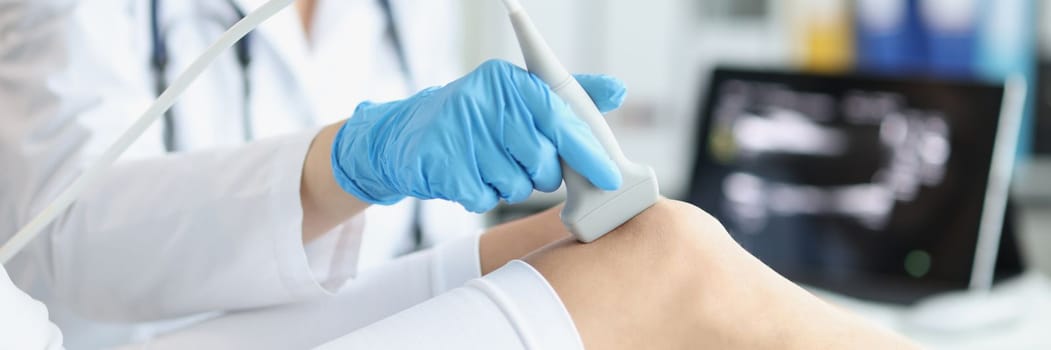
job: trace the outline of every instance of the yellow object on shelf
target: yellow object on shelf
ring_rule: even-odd
[[[855,58],[853,27],[849,0],[792,0],[788,2],[791,17],[789,23],[793,33],[795,61],[802,69],[810,71],[833,72],[848,70],[853,67]]]

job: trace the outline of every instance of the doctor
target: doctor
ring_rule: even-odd
[[[350,289],[381,287],[378,299],[330,298],[317,301],[329,307],[345,301],[359,302],[361,309],[317,309],[326,317],[340,317],[342,312],[376,312],[372,306],[423,294],[429,300],[328,344],[333,348],[582,348],[616,349],[649,346],[660,348],[909,348],[907,343],[829,306],[775,274],[737,246],[717,221],[691,205],[663,200],[601,240],[585,246],[567,239],[530,255],[537,243],[567,237],[554,210],[491,230],[466,253],[429,256],[429,250],[381,267],[409,273],[375,273],[374,277],[408,283],[356,283]],[[362,103],[348,122],[334,123],[310,138],[298,183],[303,220],[293,241],[307,241],[337,222],[331,219],[361,211],[367,203],[387,204],[405,196],[449,198],[477,211],[489,210],[499,198],[521,201],[532,189],[553,190],[560,178],[559,157],[598,187],[611,190],[620,184],[616,169],[586,128],[545,84],[521,69],[502,62],[488,62],[456,82],[389,103]],[[110,269],[85,269],[81,275],[50,276],[50,281],[71,279],[88,287],[84,293],[107,308],[81,307],[101,317],[143,319],[212,308],[221,310],[288,302],[292,287],[319,290],[318,281],[274,281],[273,258],[289,240],[259,243],[245,237],[224,237],[224,231],[205,231],[221,240],[244,239],[219,245],[225,256],[206,244],[203,256],[179,247],[200,238],[182,228],[165,227],[191,206],[178,203],[139,208],[134,197],[101,198],[105,191],[84,196],[45,241],[43,252],[63,252],[62,229],[98,240],[112,244],[111,235],[138,243],[131,247],[79,246],[66,251],[112,258],[85,262]],[[63,20],[67,2],[0,0],[0,9],[16,20],[0,23],[0,79],[20,84],[0,84],[0,96],[11,102],[1,115],[14,132],[0,132],[0,161],[20,161],[9,171],[12,179],[37,179],[31,175],[70,176],[45,166],[57,158],[35,157],[77,146],[78,123],[62,123],[68,104],[57,98],[76,80],[66,75],[80,70],[62,69],[64,78],[45,74],[57,66],[83,67],[62,59],[70,29]],[[0,267],[0,308],[8,312],[0,313],[0,347],[57,349],[63,341],[42,307],[11,286]],[[195,189],[163,178],[186,164],[261,164],[252,180],[280,190],[287,185],[270,173],[282,171],[257,158],[243,159],[244,149],[235,149],[219,155],[177,157],[119,167],[104,182],[103,189],[114,189],[147,166],[157,167],[158,188]],[[302,342],[300,331],[318,334],[343,323],[280,317],[276,331],[261,332],[257,325],[237,322],[250,336],[211,331],[202,340],[218,345],[232,339],[241,343],[261,338]],[[198,201],[189,204],[208,206],[218,212],[193,211],[237,230],[243,228],[220,219],[242,207],[269,212],[267,196],[254,196],[255,184],[227,183],[212,188],[221,200],[230,194],[247,202],[229,208]],[[615,108],[623,98],[623,87],[614,79],[601,76],[577,76],[601,110]],[[441,256],[474,259],[474,274],[493,272],[480,280],[434,285],[441,279],[421,277],[444,269]],[[112,204],[128,210],[170,238],[145,231],[127,233],[119,222],[95,221],[96,207]],[[21,198],[48,190],[16,188],[6,181],[0,189]],[[60,273],[70,271],[62,259],[35,259]],[[109,296],[97,294],[95,279],[109,283]],[[252,222],[268,218],[240,216],[238,222]],[[435,298],[433,293],[449,286],[456,289]],[[301,277],[309,262],[300,260],[298,268]],[[182,177],[202,176],[191,171],[180,171]],[[288,151],[270,144],[270,151]],[[73,161],[78,153],[58,160]]]
[[[455,1],[413,0],[304,1],[267,22],[196,82],[165,119],[137,142],[100,188],[84,197],[60,224],[7,267],[18,284],[51,306],[53,317],[66,331],[68,343],[74,347],[118,344],[169,328],[167,324],[128,327],[85,320],[81,315],[113,321],[164,319],[189,312],[248,307],[307,299],[331,293],[356,273],[412,250],[479,230],[481,218],[450,202],[405,200],[391,206],[376,206],[329,231],[308,235],[311,211],[301,207],[301,175],[307,150],[320,127],[346,117],[360,101],[399,99],[422,87],[444,83],[459,75]],[[6,14],[0,38],[3,78],[12,88],[0,97],[4,107],[0,140],[0,238],[4,239],[38,210],[142,111],[168,79],[175,76],[228,26],[263,2],[258,0],[158,1],[147,0],[10,2],[0,1]],[[245,275],[256,276],[244,289],[259,292],[245,295],[224,289],[223,280]],[[188,291],[214,296],[205,303],[190,303]],[[52,16],[72,10],[71,26]],[[153,310],[126,306],[151,303]],[[59,34],[69,34],[69,39],[51,40]],[[222,259],[236,264],[211,263]]]
[[[242,40],[189,90],[157,126],[153,139],[140,142],[152,149],[143,156],[151,157],[164,152],[177,153],[213,150],[298,131],[311,131],[344,118],[363,100],[386,101],[402,98],[424,87],[445,83],[463,74],[458,54],[456,0],[427,1],[409,0],[361,0],[339,1],[298,0],[294,10],[285,11]],[[258,0],[181,1],[175,0],[130,0],[136,14],[129,19],[130,61],[137,69],[123,85],[155,96],[223,31],[264,1]],[[468,213],[453,203],[441,201],[420,201],[409,199],[390,206],[370,208],[364,215],[363,240],[357,268],[363,269],[410,251],[479,230],[482,226],[481,216]],[[100,48],[120,50],[103,30],[92,30]],[[123,130],[131,114],[111,119],[97,129]],[[137,105],[147,100],[127,98],[122,102]],[[81,22],[101,20],[80,15]],[[83,7],[96,6],[85,0]]]
[[[158,126],[160,137],[144,142],[163,147],[164,152],[189,152],[235,146],[255,140],[310,129],[342,120],[361,100],[386,101],[405,97],[421,88],[447,82],[462,74],[457,54],[455,1],[371,0],[331,1],[299,0],[294,11],[286,11],[243,40],[193,86]],[[130,24],[139,26],[131,48],[140,69],[132,82],[140,88],[153,84],[155,96],[202,51],[227,28],[264,1],[244,0],[194,1],[140,0],[129,2],[145,12],[146,24],[137,18]],[[364,243],[358,267],[363,268],[423,246],[428,246],[461,233],[481,229],[481,219],[448,202],[406,200],[391,206],[370,208],[365,214]],[[110,128],[121,129],[128,119],[120,118]]]
[[[339,300],[342,285],[358,274],[363,231],[370,219],[361,213],[371,204],[393,205],[408,197],[450,199],[477,213],[489,210],[501,200],[522,201],[535,189],[553,191],[561,184],[560,158],[600,188],[611,190],[619,186],[619,173],[586,126],[540,79],[506,62],[493,61],[442,87],[427,88],[407,98],[387,103],[360,103],[339,114],[345,117],[323,127],[246,143],[223,144],[245,129],[231,128],[209,140],[222,147],[159,155],[171,144],[182,148],[178,117],[156,129],[155,138],[138,143],[132,155],[112,168],[18,257],[6,267],[19,286],[49,305],[59,326],[66,330],[70,348],[100,348],[151,335],[159,329],[129,324],[309,301],[333,295]],[[137,73],[149,69],[136,51],[111,44],[134,41],[135,7],[120,1],[81,3],[70,0],[0,0],[0,99],[4,108],[0,115],[0,164],[6,166],[0,180],[0,232],[13,232],[74,178],[120,122],[143,108],[126,101],[140,96],[146,104],[153,95]],[[424,252],[427,264],[416,265],[418,289],[403,290],[403,285],[387,285],[390,294],[423,292],[425,298],[456,287],[479,275],[480,238],[475,234]],[[606,76],[577,76],[602,111],[618,107],[624,98],[624,86]],[[532,232],[497,248],[518,257],[554,239]],[[281,80],[258,79],[251,91],[272,91],[266,98],[279,98]],[[208,117],[242,127],[242,115],[215,114]],[[313,23],[308,17],[287,11],[286,24]],[[338,308],[333,315],[354,315],[368,310]],[[281,121],[274,114],[249,124]],[[315,13],[307,2],[296,7],[302,13]],[[273,49],[257,39],[251,50]],[[112,15],[132,10],[128,22]],[[421,3],[427,17],[441,14]],[[174,327],[196,320],[180,320]]]

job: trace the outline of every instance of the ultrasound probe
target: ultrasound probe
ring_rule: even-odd
[[[566,184],[567,198],[561,216],[563,223],[578,241],[587,243],[596,240],[656,203],[659,197],[658,182],[654,171],[650,167],[630,161],[623,153],[604,117],[581,86],[560,63],[517,0],[502,0],[508,12],[528,69],[551,87],[571,108],[576,115],[587,123],[593,133],[619,169],[623,178],[623,185],[616,191],[604,191],[593,186],[589,181],[562,162],[563,176]]]

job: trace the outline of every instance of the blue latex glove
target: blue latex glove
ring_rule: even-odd
[[[534,189],[550,192],[561,186],[562,178],[559,157],[601,190],[616,190],[622,181],[619,171],[589,129],[547,85],[534,75],[512,64],[501,61],[488,61],[468,75],[445,86],[426,89],[405,100],[379,104],[366,102],[358,106],[353,115],[340,129],[332,148],[332,164],[336,180],[344,190],[364,201],[376,204],[393,204],[408,196],[424,199],[444,199],[457,202],[472,212],[483,212],[493,208],[501,198],[513,204],[527,199]],[[619,107],[625,95],[624,85],[613,77],[599,75],[576,75],[577,79],[603,112]]]

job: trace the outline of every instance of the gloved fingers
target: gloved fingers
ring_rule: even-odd
[[[418,171],[409,171],[419,173],[423,177],[419,180],[410,180],[408,186],[422,190],[426,193],[413,193],[414,197],[423,198],[430,197],[447,200],[458,203],[470,212],[479,213],[487,212],[499,203],[499,196],[492,187],[485,183],[482,171],[479,167],[485,163],[472,152],[464,154],[441,154],[441,160],[435,159],[433,164],[424,164]],[[466,145],[466,150],[474,149],[473,145]],[[425,188],[421,188],[419,182],[426,183]],[[429,192],[430,196],[422,195]]]
[[[554,132],[555,137],[552,141],[556,145],[559,154],[571,168],[587,179],[595,186],[602,190],[611,191],[618,189],[622,183],[622,177],[616,165],[609,157],[602,146],[593,135],[586,123],[574,117],[564,118],[561,126],[557,126]]]
[[[498,193],[499,197],[511,204],[515,204],[525,201],[533,193],[533,183],[525,173],[523,173],[517,165],[511,165],[516,170],[508,172],[503,176],[499,176],[494,178],[487,178],[486,180],[493,189]]]
[[[345,121],[334,138],[330,152],[330,160],[332,167],[332,173],[337,184],[346,192],[363,201],[374,204],[388,205],[393,204],[403,199],[405,195],[398,192],[390,182],[378,179],[374,175],[380,166],[369,159],[356,158],[355,155],[372,153],[370,145],[362,141],[367,138],[362,131],[372,125],[367,115]],[[362,103],[358,110],[367,109],[375,104]]]
[[[498,142],[490,139],[490,141],[480,155],[476,157],[477,166],[483,182],[492,188],[497,194],[501,198],[512,204],[522,202],[530,196],[533,190],[533,184],[526,172]]]
[[[554,144],[547,138],[537,133],[536,128],[531,118],[516,118],[514,122],[510,123],[504,134],[505,144],[510,155],[521,169],[528,174],[534,188],[544,192],[553,192],[561,186],[562,180],[562,175],[558,152]]]
[[[466,188],[455,189],[450,192],[456,194],[445,198],[446,199],[459,203],[468,211],[476,213],[483,213],[488,211],[495,207],[499,202],[499,197],[495,190],[483,182],[477,181],[481,179],[471,179],[467,181],[458,183]]]
[[[527,78],[518,78],[518,86],[521,96],[530,112],[537,129],[552,142],[561,158],[573,169],[586,178],[595,186],[604,190],[615,190],[620,187],[622,180],[619,170],[592,133],[589,126],[575,115],[567,104],[545,84],[533,75],[527,73]]]
[[[620,107],[626,98],[627,91],[626,87],[622,81],[612,76],[601,74],[573,74],[576,80],[588,94],[599,110],[604,114]],[[501,77],[509,73],[514,80],[527,75],[535,77],[523,69],[509,62],[498,60],[488,60],[478,67],[475,71],[488,73]]]
[[[575,74],[574,77],[588,94],[601,112],[606,113],[614,110],[620,107],[623,103],[625,99],[627,91],[625,85],[618,79],[609,75],[579,74]]]

